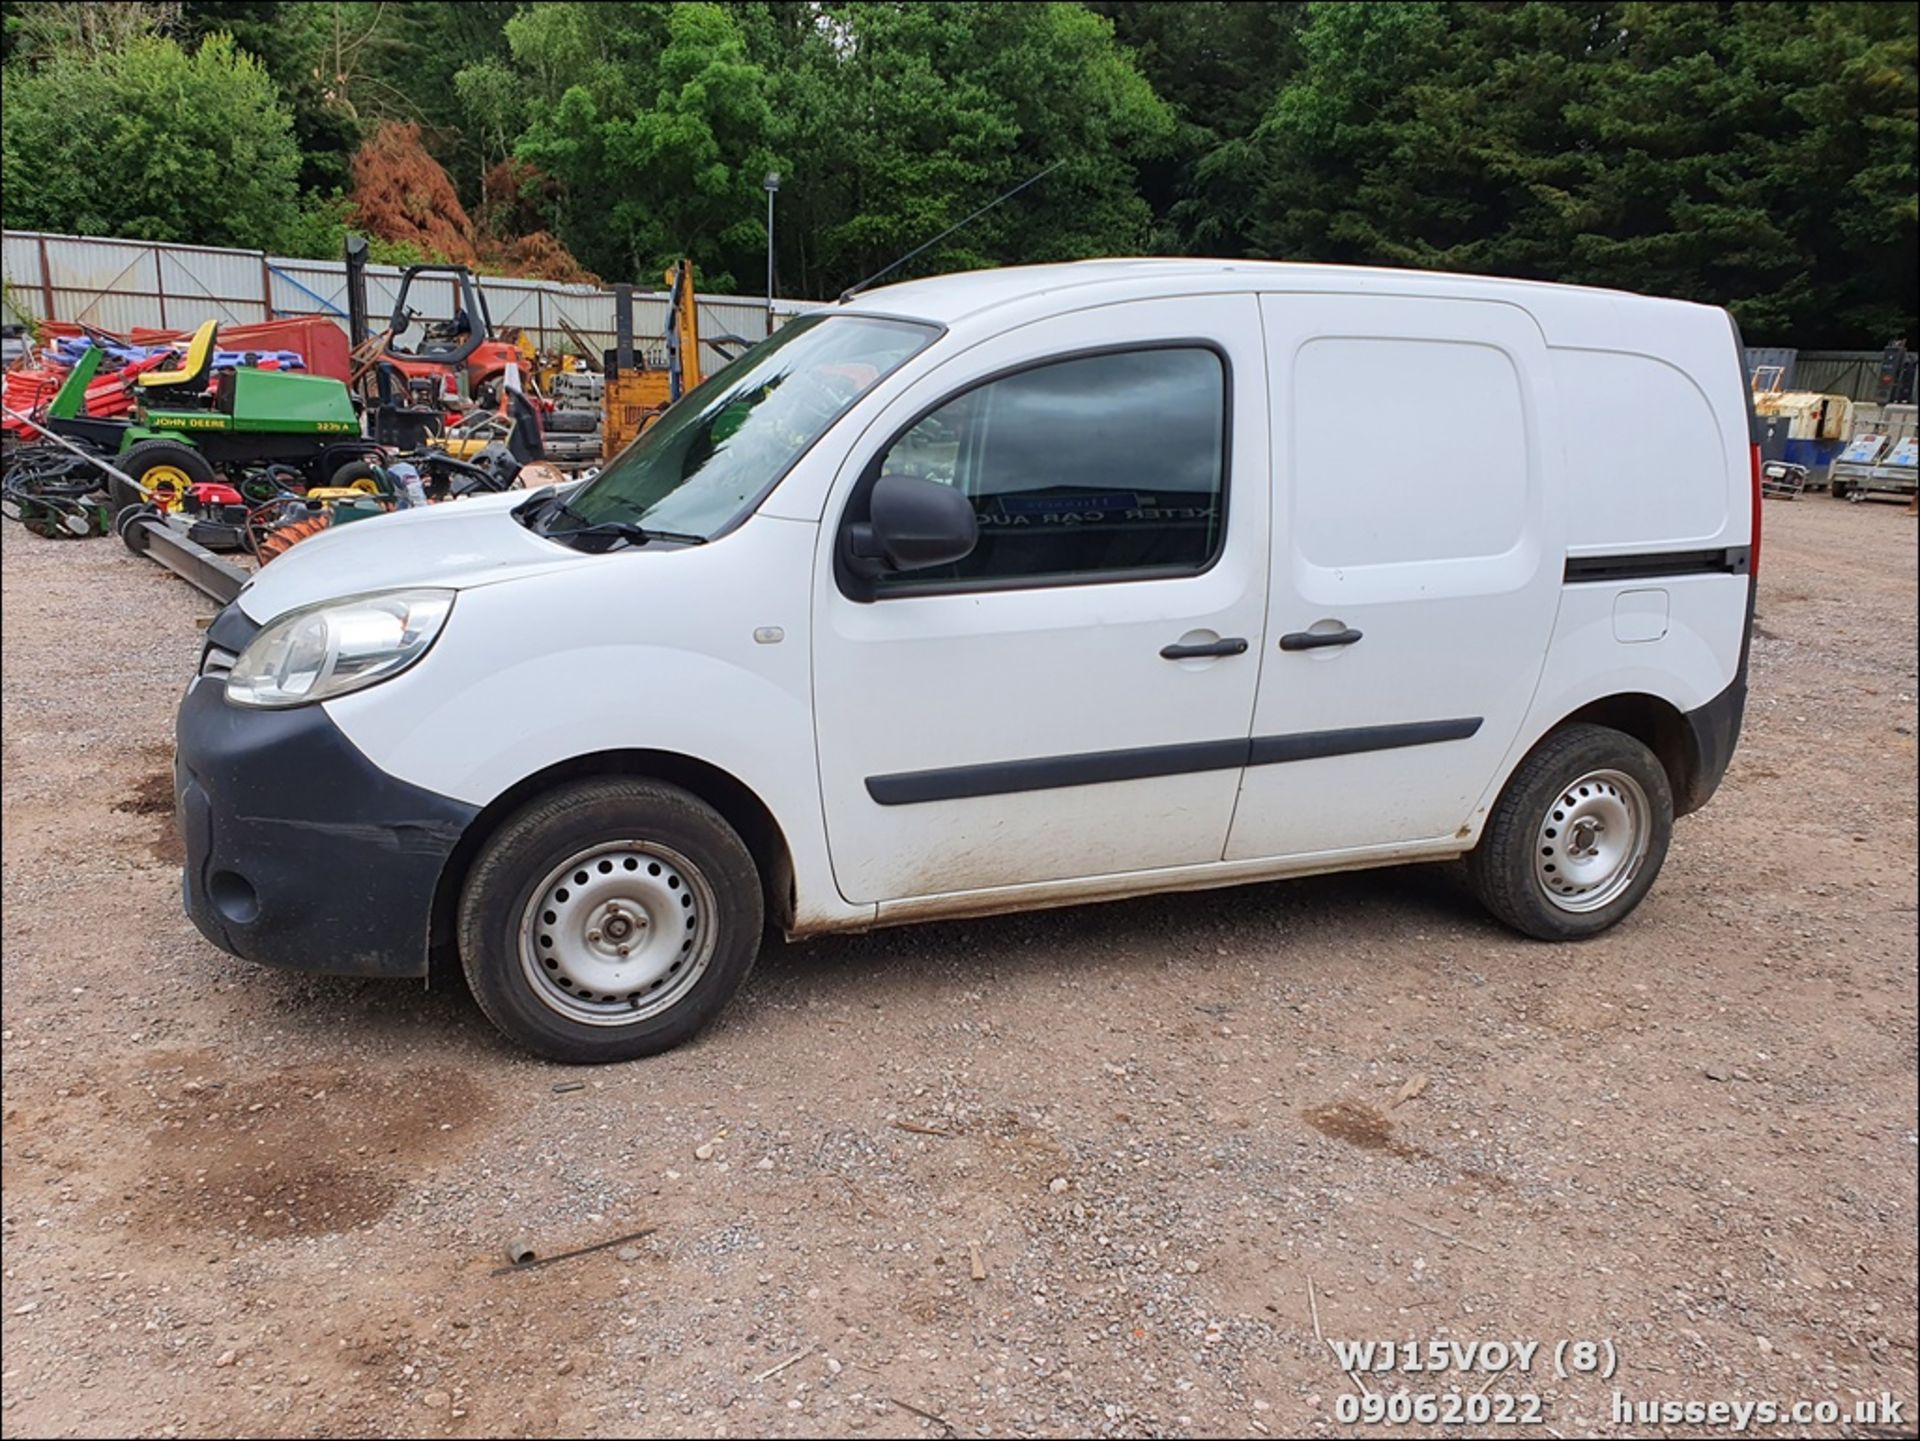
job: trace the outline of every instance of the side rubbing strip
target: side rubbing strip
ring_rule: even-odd
[[[1480,717],[1252,738],[1249,764],[1264,765],[1423,745],[1472,737],[1483,723]]]
[[[880,805],[894,805],[1031,791],[1241,767],[1246,762],[1247,742],[1241,739],[1068,755],[867,777],[868,794]]]
[[[1569,557],[1565,563],[1564,582],[1571,583],[1648,579],[1699,574],[1747,575],[1750,567],[1750,546],[1738,546],[1706,550]]]
[[[1483,720],[1470,718],[1122,750],[1003,762],[867,777],[865,786],[875,803],[891,806],[1014,793],[1321,758],[1462,739],[1475,735]]]

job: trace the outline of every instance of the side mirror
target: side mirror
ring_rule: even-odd
[[[923,569],[958,561],[972,552],[978,539],[976,513],[967,497],[951,486],[923,478],[894,475],[881,477],[871,490],[868,521],[851,524],[847,531],[847,561],[852,572],[870,580],[888,573]]]

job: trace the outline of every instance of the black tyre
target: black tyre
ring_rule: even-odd
[[[1517,768],[1498,800],[1468,864],[1473,887],[1490,912],[1516,930],[1540,940],[1569,941],[1596,935],[1621,921],[1639,905],[1659,873],[1672,838],[1673,802],[1670,780],[1658,758],[1641,742],[1619,731],[1593,724],[1575,724],[1549,735]]]
[[[1832,498],[1837,500],[1849,498],[1851,487],[1848,482],[1835,480],[1831,483],[1829,488]]]
[[[137,554],[145,554],[147,549],[147,537],[143,527],[136,525],[138,521],[159,516],[161,512],[151,504],[141,503],[127,506],[117,512],[113,523],[115,531],[129,550]]]
[[[564,1062],[603,1063],[651,1055],[687,1041],[717,1016],[752,969],[762,936],[764,907],[759,875],[746,845],[722,817],[699,798],[671,785],[636,778],[569,784],[529,804],[504,823],[481,851],[466,879],[459,908],[458,935],[463,967],[478,1005],[504,1034],[541,1055]]]
[[[329,483],[332,487],[344,489],[358,489],[368,494],[385,495],[388,488],[373,464],[365,460],[352,460],[338,467],[331,476]]]
[[[543,420],[545,430],[550,434],[588,434],[600,429],[601,417],[598,411],[559,409],[547,414]]]
[[[159,493],[151,498],[183,496],[189,486],[213,481],[216,474],[205,456],[191,446],[179,442],[163,440],[140,441],[112,460],[113,464],[147,491]]]

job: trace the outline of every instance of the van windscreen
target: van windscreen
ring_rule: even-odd
[[[732,526],[763,498],[812,444],[865,392],[939,335],[937,327],[860,315],[801,316],[733,361],[665,411],[639,438],[566,501],[568,521],[595,527],[634,525],[650,531],[709,539]]]

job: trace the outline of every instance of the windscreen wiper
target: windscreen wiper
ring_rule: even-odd
[[[633,545],[642,545],[655,540],[671,541],[692,545],[707,544],[707,537],[697,534],[649,529],[633,522],[615,520],[589,523],[566,529],[544,531],[548,539],[563,540],[579,537],[607,538],[624,541]],[[572,515],[576,520],[581,518],[562,503],[555,513]]]

